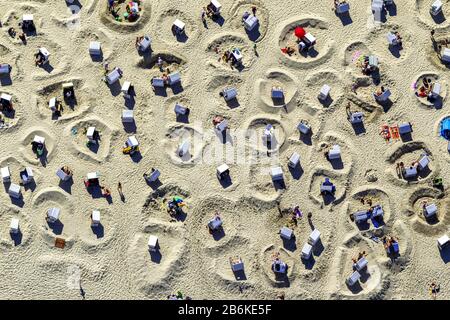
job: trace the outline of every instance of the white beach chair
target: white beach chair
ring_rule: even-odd
[[[178,19],[176,19],[173,24],[173,27],[176,33],[179,34],[183,34],[185,31],[185,23]]]
[[[304,37],[302,39],[309,47],[313,47],[316,43],[316,39],[312,34],[308,32],[309,33],[306,33]]]
[[[11,183],[9,187],[8,192],[9,196],[18,199],[20,199],[21,195],[21,190],[20,185],[19,185],[12,183]]]
[[[367,222],[370,216],[368,212],[366,211],[358,211],[353,214],[354,221],[358,224],[363,222]]]
[[[383,11],[384,5],[384,4],[383,0],[373,0],[371,6],[374,17],[374,20],[377,22],[381,22],[381,12]]]
[[[3,92],[0,96],[0,100],[3,102],[10,104],[11,104],[12,100],[12,96],[8,94],[4,93]]]
[[[272,167],[270,173],[273,181],[283,180],[283,172],[281,167]]]
[[[22,184],[23,183],[25,185],[32,182],[34,178],[34,174],[32,168],[28,167],[26,167],[23,173],[21,173]]]
[[[441,84],[439,83],[435,83],[432,88],[432,89],[431,93],[433,98],[436,98],[440,96],[441,90]]]
[[[222,91],[225,101],[229,101],[235,99],[236,99],[237,95],[237,89],[233,88],[227,88]]]
[[[331,160],[340,159],[341,157],[341,150],[339,145],[333,145],[328,154],[328,158]]]
[[[0,64],[0,75],[7,74],[9,74],[11,70],[11,66],[8,64]]]
[[[134,121],[134,111],[132,110],[123,110],[122,113],[122,122],[125,123],[133,123]]]
[[[53,112],[57,111],[56,110],[56,101],[57,103],[56,97],[54,97],[50,99],[49,102],[49,109]]]
[[[220,180],[224,179],[229,176],[230,170],[229,171],[229,166],[227,164],[223,164],[218,167],[217,168],[216,174],[218,179]]]
[[[423,213],[426,218],[429,218],[434,216],[438,214],[437,213],[438,209],[436,204],[431,204],[426,206]]]
[[[437,240],[439,250],[443,250],[445,248],[450,245],[450,237],[449,239],[448,235],[445,235],[441,237]]]
[[[92,227],[96,227],[99,226],[100,222],[101,214],[100,216],[100,211],[95,210],[92,212],[91,219],[91,225]]]
[[[145,52],[150,47],[151,43],[152,42],[150,37],[146,35],[140,42],[139,45],[139,51],[141,52]]]
[[[39,53],[43,59],[43,63],[41,64],[45,64],[49,62],[50,53],[49,52],[46,48],[42,47],[40,48],[39,49]]]
[[[305,260],[306,260],[310,259],[312,255],[312,251],[313,247],[308,243],[305,243],[302,249],[301,254],[301,258]]]
[[[96,130],[96,128],[94,127],[88,127],[87,131],[86,136],[90,143],[97,143],[97,140],[95,139],[94,138]]]
[[[50,221],[48,222],[53,223],[59,220],[60,213],[60,209],[58,208],[50,208],[47,213],[47,221]]]
[[[212,0],[210,1],[211,9],[212,9],[214,14],[217,15],[219,14],[222,6],[217,0]]]
[[[131,136],[127,139],[126,144],[126,146],[133,148],[137,148],[139,145],[139,143],[136,137],[137,136]]]
[[[118,68],[116,68],[108,74],[106,78],[108,84],[111,85],[118,81],[121,77],[121,75]]]
[[[11,181],[11,176],[10,171],[8,166],[7,166],[0,169],[1,174],[3,183],[6,183]]]
[[[34,26],[34,18],[33,14],[23,14],[22,20],[23,26],[23,28],[27,29],[33,26]]]
[[[351,277],[347,278],[346,283],[350,286],[352,286],[358,282],[361,277],[360,273],[358,271],[354,271],[350,276]]]
[[[326,85],[323,85],[318,96],[318,99],[322,101],[326,100],[329,96],[330,95],[331,87],[329,85],[325,84]]]
[[[131,97],[130,92],[131,86],[131,82],[127,81],[125,81],[122,86],[121,89],[121,91],[126,99],[130,99]]]
[[[240,50],[236,49],[235,48],[232,52],[232,54],[235,59],[238,63],[241,63],[243,58],[243,56]]]
[[[364,257],[361,258],[361,259],[356,262],[355,267],[357,271],[360,271],[366,268],[368,264],[368,260]]]
[[[320,239],[320,235],[321,235],[320,231],[318,229],[314,229],[309,236],[308,241],[309,244],[313,246],[317,244]]]
[[[300,155],[296,152],[294,152],[289,159],[288,164],[288,166],[292,168],[296,168],[299,165],[300,161]]]
[[[418,169],[421,170],[425,169],[429,164],[430,162],[430,158],[426,155],[422,157],[418,162]]]
[[[280,236],[285,239],[287,240],[291,240],[293,236],[293,230],[287,227],[282,227],[280,231]]]
[[[390,46],[394,46],[398,45],[398,40],[396,35],[390,32],[387,35],[387,39]]]
[[[171,87],[173,85],[181,82],[181,76],[179,72],[175,72],[173,73],[168,75],[168,83]]]
[[[158,169],[154,169],[151,173],[150,175],[146,176],[146,180],[150,181],[148,182],[153,182],[157,181],[161,174],[161,173]]]
[[[259,22],[256,16],[250,15],[244,22],[244,26],[247,31],[251,31],[257,26]]]
[[[102,56],[101,43],[97,41],[91,41],[89,45],[89,51],[90,55],[97,56]]]
[[[149,251],[154,252],[156,252],[158,249],[158,237],[150,234],[148,242],[148,247]]]
[[[431,6],[430,11],[431,15],[435,16],[439,15],[442,11],[443,4],[441,0],[435,0]]]
[[[222,219],[218,217],[215,217],[208,222],[208,227],[212,230],[217,230],[221,227],[223,223]]]
[[[19,233],[19,219],[15,218],[12,218],[10,224],[10,232],[11,234],[15,234]]]

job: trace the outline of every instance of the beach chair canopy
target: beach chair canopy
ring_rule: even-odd
[[[345,2],[347,3],[341,3],[337,6],[336,11],[339,14],[347,12],[349,12],[350,8],[350,7],[349,3]]]
[[[184,31],[185,25],[185,23],[178,19],[176,19],[173,24],[175,28],[179,31]]]
[[[146,35],[140,42],[139,45],[139,50],[141,51],[145,51],[150,47],[151,43],[151,39],[150,37]]]
[[[307,134],[309,133],[311,128],[310,127],[309,125],[303,122],[300,122],[297,127],[297,128],[301,133],[306,135]]]
[[[87,130],[87,131],[86,135],[88,139],[94,139],[94,137],[96,129],[95,127],[89,127]]]
[[[273,180],[283,180],[283,172],[281,167],[272,167],[270,173]]]
[[[349,286],[352,286],[358,282],[361,276],[359,272],[358,271],[354,271],[356,272],[353,272],[351,276],[346,280],[348,281],[346,281]]]
[[[355,267],[357,271],[360,271],[367,267],[368,263],[368,260],[364,257],[361,258],[361,259],[356,262]]]
[[[341,150],[339,145],[333,145],[333,146],[330,150],[328,154],[329,159],[333,160],[336,159],[340,159],[341,157]]]
[[[410,123],[403,123],[399,125],[399,134],[402,135],[407,134],[411,132],[412,132],[412,127]]]
[[[8,94],[4,93],[3,92],[0,96],[0,101],[3,101],[1,102],[10,104],[12,99],[12,96]]]
[[[41,144],[43,145],[45,142],[45,138],[37,135],[35,135],[33,141],[34,143]]]
[[[290,240],[293,236],[293,230],[287,227],[282,227],[284,228],[281,228],[280,232],[280,236],[285,239]]]
[[[56,174],[62,181],[66,181],[71,177],[65,173],[62,169],[58,169],[56,172]]]
[[[138,141],[135,136],[130,136],[127,140],[127,145],[133,148],[138,147],[139,145]]]
[[[169,85],[171,85],[175,84],[179,82],[181,82],[181,76],[179,72],[175,72],[173,73],[169,75],[168,74],[168,79]]]
[[[223,222],[221,218],[220,220],[220,217],[215,216],[217,217],[215,217],[209,221],[208,226],[211,230],[216,230],[218,229],[222,226]]]
[[[134,111],[132,110],[123,110],[122,113],[122,122],[133,122],[134,120]]]
[[[316,38],[310,33],[309,32],[305,34],[302,40],[308,44],[309,46],[313,46],[316,42]]]
[[[0,64],[0,74],[8,74],[10,73],[11,67],[9,64]]]
[[[4,167],[0,169],[3,182],[9,182],[10,180],[10,171],[8,166]]]
[[[272,100],[273,99],[282,99],[284,98],[284,94],[283,89],[278,87],[279,88],[272,88],[271,93]]]
[[[431,204],[427,206],[426,205],[424,212],[425,217],[428,218],[433,216],[437,214],[438,209],[436,204]]]
[[[298,166],[300,161],[300,155],[296,152],[294,152],[289,159],[288,164],[289,167],[294,168]]]
[[[12,218],[10,224],[10,232],[15,233],[17,233],[19,230],[19,219],[15,218]]]
[[[160,88],[165,86],[164,79],[156,77],[154,78],[153,78],[151,82],[154,88],[155,87],[160,87]]]
[[[217,0],[211,0],[210,3],[213,7],[214,11],[217,13],[219,12],[222,6]]]
[[[439,249],[443,250],[442,249],[450,244],[450,237],[449,239],[448,235],[445,235],[441,237],[437,240]]]
[[[60,211],[60,209],[58,208],[50,208],[47,213],[47,216],[50,221],[55,221],[59,219]]]
[[[8,190],[8,194],[12,197],[16,198],[20,198],[21,192],[20,185],[12,183],[9,188]]]
[[[256,16],[250,15],[244,22],[244,26],[247,31],[251,31],[252,30],[257,26],[259,22]]]
[[[94,225],[98,225],[100,222],[101,214],[100,216],[100,211],[94,210],[92,213],[92,224]]]
[[[148,242],[148,246],[150,250],[156,250],[158,242],[158,237],[153,235],[150,235],[149,238]]]
[[[444,48],[442,54],[441,53],[442,58],[442,62],[443,61],[447,63],[450,62],[450,48]]]
[[[222,132],[228,128],[228,122],[227,120],[223,120],[218,124],[216,125],[216,129],[221,132]]]
[[[92,55],[101,55],[101,43],[97,41],[91,41],[89,45],[89,53]]]
[[[312,250],[313,248],[309,243],[305,243],[302,249],[301,253],[301,257],[304,259],[308,259],[310,258],[312,254]]]
[[[320,232],[318,229],[314,229],[311,233],[308,239],[308,243],[312,245],[313,246],[319,241],[321,233]]]
[[[236,98],[237,96],[237,89],[233,88],[227,88],[223,90],[223,96],[226,101],[229,101]]]
[[[441,0],[437,0],[431,4],[430,13],[435,16],[442,12],[442,10],[443,4]]]
[[[120,79],[121,75],[118,69],[116,67],[113,71],[108,74],[106,79],[107,79],[108,84],[110,84],[110,85],[114,83]]]
[[[321,89],[319,94],[319,98],[320,100],[324,100],[328,98],[329,94],[330,94],[331,88],[329,85],[325,84],[324,84]]]

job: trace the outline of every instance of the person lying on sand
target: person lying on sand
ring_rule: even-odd
[[[103,186],[101,187],[102,193],[102,194],[104,197],[108,197],[111,196],[111,192],[110,189],[105,186]]]

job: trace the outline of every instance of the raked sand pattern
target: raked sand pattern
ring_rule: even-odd
[[[435,39],[450,39],[450,1],[444,1],[443,19],[433,19],[429,12],[432,0],[397,0],[382,23],[374,23],[370,0],[350,0],[350,16],[343,18],[334,13],[332,0],[222,0],[222,18],[216,21],[207,18],[207,29],[199,17],[208,0],[141,1],[140,17],[134,22],[116,22],[108,12],[106,0],[75,0],[71,5],[62,0],[0,0],[0,62],[12,65],[10,76],[0,78],[0,92],[13,96],[14,113],[4,113],[5,124],[0,129],[0,167],[10,167],[11,179],[0,192],[0,299],[80,299],[80,282],[87,299],[162,299],[179,290],[195,299],[274,299],[283,292],[287,299],[430,299],[429,284],[436,280],[442,287],[437,299],[450,299],[449,253],[438,251],[437,238],[450,232],[450,198],[447,187],[450,180],[450,158],[446,140],[439,136],[439,124],[450,115],[448,104],[449,71],[434,54],[429,31],[436,30]],[[306,54],[283,55],[281,49],[295,42],[294,29],[300,25],[317,37],[316,49]],[[181,73],[182,87],[153,91],[149,80],[161,75],[157,57],[163,58],[165,68]],[[383,205],[384,213],[383,225],[356,224],[351,214],[367,208],[367,203]],[[424,153],[428,153],[431,164],[414,179],[405,180],[397,175],[397,162],[413,163]],[[17,29],[23,14],[33,14],[38,34],[27,37],[27,45],[7,34],[10,27]],[[411,122],[414,127],[409,139],[385,141],[380,134],[380,126]],[[442,84],[441,98],[433,102],[415,95],[415,85],[425,77]],[[111,199],[87,192],[83,181],[89,171],[100,173],[100,183],[112,189]],[[352,271],[352,259],[364,250],[370,264],[355,287],[345,284]],[[379,78],[364,76],[355,61],[359,56],[372,54],[379,58]],[[28,166],[34,169],[34,183],[22,186],[20,201],[8,196],[9,185],[20,183],[19,172]],[[221,152],[227,155],[232,180],[227,185],[216,178],[216,168],[225,161],[204,161]],[[321,231],[321,239],[308,261],[300,258],[302,248],[314,228]],[[124,72],[119,84],[108,86],[102,82],[104,61]],[[167,214],[164,200],[177,196],[185,200],[184,214],[174,218]],[[386,235],[396,236],[400,246],[399,256],[391,261],[379,239]],[[233,68],[219,59],[225,50],[238,47],[243,55],[242,66]],[[241,22],[242,14],[255,6],[259,24],[258,32],[246,32]],[[271,257],[275,251],[289,267],[285,276],[277,277],[271,269]],[[135,135],[140,144],[140,155],[122,155],[122,146],[130,135]],[[145,35],[152,37],[151,51],[140,55],[135,48],[135,37]],[[50,50],[50,65],[35,67],[34,55],[40,46]],[[371,94],[382,84],[393,92],[388,103],[377,103]],[[396,30],[403,36],[403,49],[389,48],[385,34]],[[230,129],[224,137],[214,131],[212,121],[216,115],[228,120]],[[36,134],[47,139],[43,157],[37,158],[30,144]],[[210,234],[206,223],[219,211],[224,222],[221,232]],[[355,128],[347,119],[348,110],[364,113],[364,128]],[[274,184],[269,173],[274,162],[284,170],[284,185]],[[323,197],[318,190],[326,177],[337,186],[333,197]],[[229,258],[238,256],[244,261],[245,273],[237,277],[231,270]],[[428,221],[422,214],[423,202],[437,204],[436,220]],[[65,104],[61,85],[70,82],[74,85],[76,100]],[[51,96],[63,102],[63,113],[56,118],[47,107]],[[86,145],[86,130],[94,125],[101,134],[97,145]],[[90,41],[101,41],[103,57],[93,60],[88,51]],[[219,94],[225,87],[235,87],[239,92],[236,100],[226,102]],[[329,162],[324,155],[335,144],[341,145],[341,160]],[[177,17],[186,23],[185,36],[175,36],[170,28]],[[73,178],[63,183],[54,173],[67,164],[73,171]],[[58,207],[62,211],[58,223],[48,223],[45,219],[48,208]],[[274,138],[269,148],[260,140],[268,123],[274,127]],[[119,88],[124,81],[131,81],[135,91],[132,99],[125,99]],[[159,181],[149,184],[142,176],[154,167],[162,172]],[[278,233],[284,225],[293,228],[295,239],[284,242]],[[271,98],[271,87],[283,87],[285,96],[282,103]],[[159,252],[148,252],[148,236],[159,236]],[[177,147],[186,139],[190,141],[189,153],[181,158],[176,155]],[[134,110],[134,125],[122,123],[122,110]],[[323,102],[317,98],[323,84],[331,86],[330,98]],[[311,135],[300,134],[296,127],[302,119],[311,125]],[[300,166],[292,170],[287,164],[292,152],[300,154]],[[89,219],[93,210],[101,211],[101,225],[93,228]],[[20,233],[12,235],[8,232],[12,217],[20,219]],[[291,221],[292,208],[298,205],[304,214],[295,226]],[[189,108],[189,113],[180,119],[173,111],[177,103]],[[435,189],[430,183],[437,177],[443,178],[444,190]],[[54,247],[57,237],[65,240],[65,248]],[[116,185],[122,182],[124,199],[120,197]],[[239,161],[257,155],[256,161]]]

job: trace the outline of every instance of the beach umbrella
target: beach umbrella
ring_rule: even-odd
[[[294,31],[295,36],[298,38],[303,38],[305,36],[306,32],[304,28],[300,27],[296,27]]]

